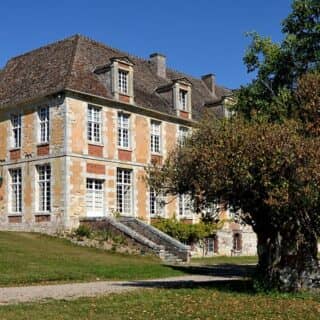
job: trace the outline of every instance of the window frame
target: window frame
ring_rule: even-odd
[[[103,123],[102,118],[102,108],[91,104],[88,104],[87,109],[87,139],[89,143],[94,144],[102,145],[103,144],[102,133],[102,127]]]
[[[161,154],[162,152],[162,126],[161,122],[155,120],[151,120],[150,129],[150,147],[151,153],[156,154]],[[156,130],[155,127],[155,126],[157,126]]]
[[[187,127],[183,126],[179,126],[178,131],[178,144],[182,146],[185,144],[186,138],[187,140],[189,133],[190,135],[190,129]]]
[[[116,177],[116,198],[117,212],[118,212],[123,215],[127,215],[131,216],[133,211],[133,172],[131,169],[121,168],[117,168]]]
[[[130,118],[130,114],[122,113],[118,113],[117,124],[117,145],[119,148],[126,149],[130,149],[131,147],[131,137]]]
[[[120,94],[129,95],[129,70],[121,69],[123,68],[118,68],[118,81],[117,85],[118,87],[118,91]]]
[[[188,112],[189,110],[188,106],[189,102],[189,91],[181,88],[179,88],[179,93],[178,91],[179,98],[178,96],[179,105],[179,109],[183,111]]]
[[[52,172],[51,165],[48,163],[44,164],[42,164],[36,165],[37,183],[36,188],[37,186],[37,195],[36,208],[38,213],[43,213],[47,214],[51,213],[52,209]]]
[[[87,213],[91,210],[90,209],[93,211],[97,208],[95,204],[97,203],[94,199],[94,202],[93,200],[94,206],[88,206],[89,199],[89,195],[88,190],[92,190],[96,196],[97,191],[99,191],[102,201],[101,199],[102,207],[101,209],[102,213],[103,214],[96,217],[105,216],[105,180],[91,177],[87,177],[86,180],[86,210],[87,216],[92,216]],[[91,181],[92,185],[92,188],[89,188],[88,186]],[[98,185],[102,186],[100,187],[102,188],[97,188]]]
[[[39,107],[37,112],[38,128],[37,133],[38,131],[37,137],[39,145],[40,144],[50,143],[50,110],[48,106],[42,106],[44,107]],[[44,115],[43,119],[42,117],[42,112]],[[43,133],[44,135],[44,140],[43,137]]]
[[[9,169],[9,177],[10,181],[9,194],[9,206],[8,210],[10,214],[17,215],[22,215],[23,207],[23,183],[22,168],[20,167],[16,167],[18,168],[13,168]],[[17,173],[16,179],[14,179],[14,173]]]
[[[11,117],[11,145],[12,149],[21,149],[22,145],[22,117],[21,113],[17,114],[12,114]]]
[[[193,216],[192,205],[192,201],[189,194],[179,194],[178,197],[178,213],[180,218],[192,218]]]
[[[151,218],[156,217],[164,217],[165,215],[165,205],[164,196],[161,194],[157,194],[153,188],[150,188],[149,193],[149,213]]]

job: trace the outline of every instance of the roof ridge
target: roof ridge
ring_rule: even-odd
[[[67,88],[72,77],[73,66],[74,66],[78,50],[79,44],[79,42],[81,35],[77,34],[75,35],[74,36],[75,40],[74,38],[75,43],[73,51],[72,56],[68,70],[67,75],[64,86]]]
[[[45,45],[43,45],[34,49],[30,51],[25,52],[19,55],[13,57],[8,60],[6,64],[8,64],[8,62],[18,59],[22,57],[27,56],[45,48],[51,47],[66,41],[66,40],[70,40],[73,38],[75,38],[81,36],[80,34],[74,34],[74,35],[67,37],[63,39],[52,42]]]
[[[123,55],[130,56],[143,62],[147,62],[148,61],[147,59],[131,53],[119,49],[104,43],[102,41],[98,41],[93,39],[89,37],[84,35],[78,34],[79,38],[93,43],[94,44],[105,47],[105,48],[110,49]]]

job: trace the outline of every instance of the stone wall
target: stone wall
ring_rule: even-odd
[[[0,175],[3,179],[0,188],[0,230],[36,231],[52,233],[63,229],[65,216],[65,204],[64,200],[65,190],[64,186],[65,168],[65,163],[63,158],[64,152],[64,129],[66,106],[61,98],[57,98],[25,106],[14,107],[0,110],[0,131],[1,135],[0,144]],[[37,175],[37,165],[50,164],[51,168],[51,212],[45,213],[37,211],[38,204],[37,185],[36,179]],[[10,176],[10,169],[21,168],[22,180],[22,210],[21,214],[12,213],[10,203],[10,194],[9,190]],[[38,107],[48,106],[51,121],[50,128],[50,140],[48,144],[39,144],[37,138],[38,130]],[[21,148],[12,150],[11,146],[12,139],[11,118],[12,114],[18,114],[21,113]],[[16,154],[12,158],[12,152]]]

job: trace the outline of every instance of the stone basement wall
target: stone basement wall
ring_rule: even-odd
[[[218,255],[224,255],[228,256],[235,255],[249,256],[257,254],[257,239],[255,233],[246,230],[236,231],[241,234],[242,240],[242,250],[237,253],[233,252],[233,236],[234,232],[227,230],[221,230],[217,232],[218,242]]]
[[[157,245],[145,238],[141,236],[137,233],[111,218],[105,218],[99,219],[95,218],[91,219],[89,218],[85,218],[80,220],[80,225],[84,225],[89,227],[94,231],[105,231],[110,232],[114,236],[120,236],[124,238],[126,243],[124,250],[131,252],[143,254],[151,254],[159,256],[161,258],[163,258],[164,252],[164,247]]]

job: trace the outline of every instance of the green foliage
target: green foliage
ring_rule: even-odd
[[[196,224],[188,224],[181,222],[174,218],[169,219],[160,219],[152,224],[152,225],[169,235],[181,241],[189,243],[202,239],[215,234],[220,225],[213,223],[208,223],[200,222]]]
[[[320,218],[319,214],[320,200],[320,137],[302,135],[303,128],[300,123],[291,120],[280,124],[261,120],[248,122],[238,117],[221,121],[211,118],[204,120],[182,148],[175,150],[169,157],[162,168],[154,168],[151,173],[159,186],[163,186],[167,193],[172,194],[188,193],[199,204],[206,207],[219,200],[233,207],[235,211],[242,210],[241,219],[252,226],[259,238],[259,266],[271,287],[275,286],[284,279],[285,290],[292,290],[308,279],[305,272],[317,272],[318,265],[316,251],[317,237],[320,233]],[[290,277],[291,273],[302,275],[304,279]],[[287,275],[279,277],[282,271]],[[291,283],[286,277],[291,278]]]
[[[75,231],[75,235],[79,237],[83,237],[90,238],[91,234],[92,234],[92,230],[89,226],[85,225],[80,225]]]
[[[240,88],[237,93],[237,102],[234,107],[237,112],[242,114],[248,119],[256,118],[274,121],[280,121],[297,116],[296,110],[299,106],[294,99],[294,91],[297,85],[298,79],[307,72],[316,70],[320,70],[320,2],[317,0],[294,0],[292,6],[292,12],[283,22],[283,26],[284,40],[278,44],[272,42],[270,38],[262,37],[255,32],[247,34],[252,38],[252,42],[247,50],[243,60],[247,67],[248,72],[256,72],[256,78],[249,84]]]

